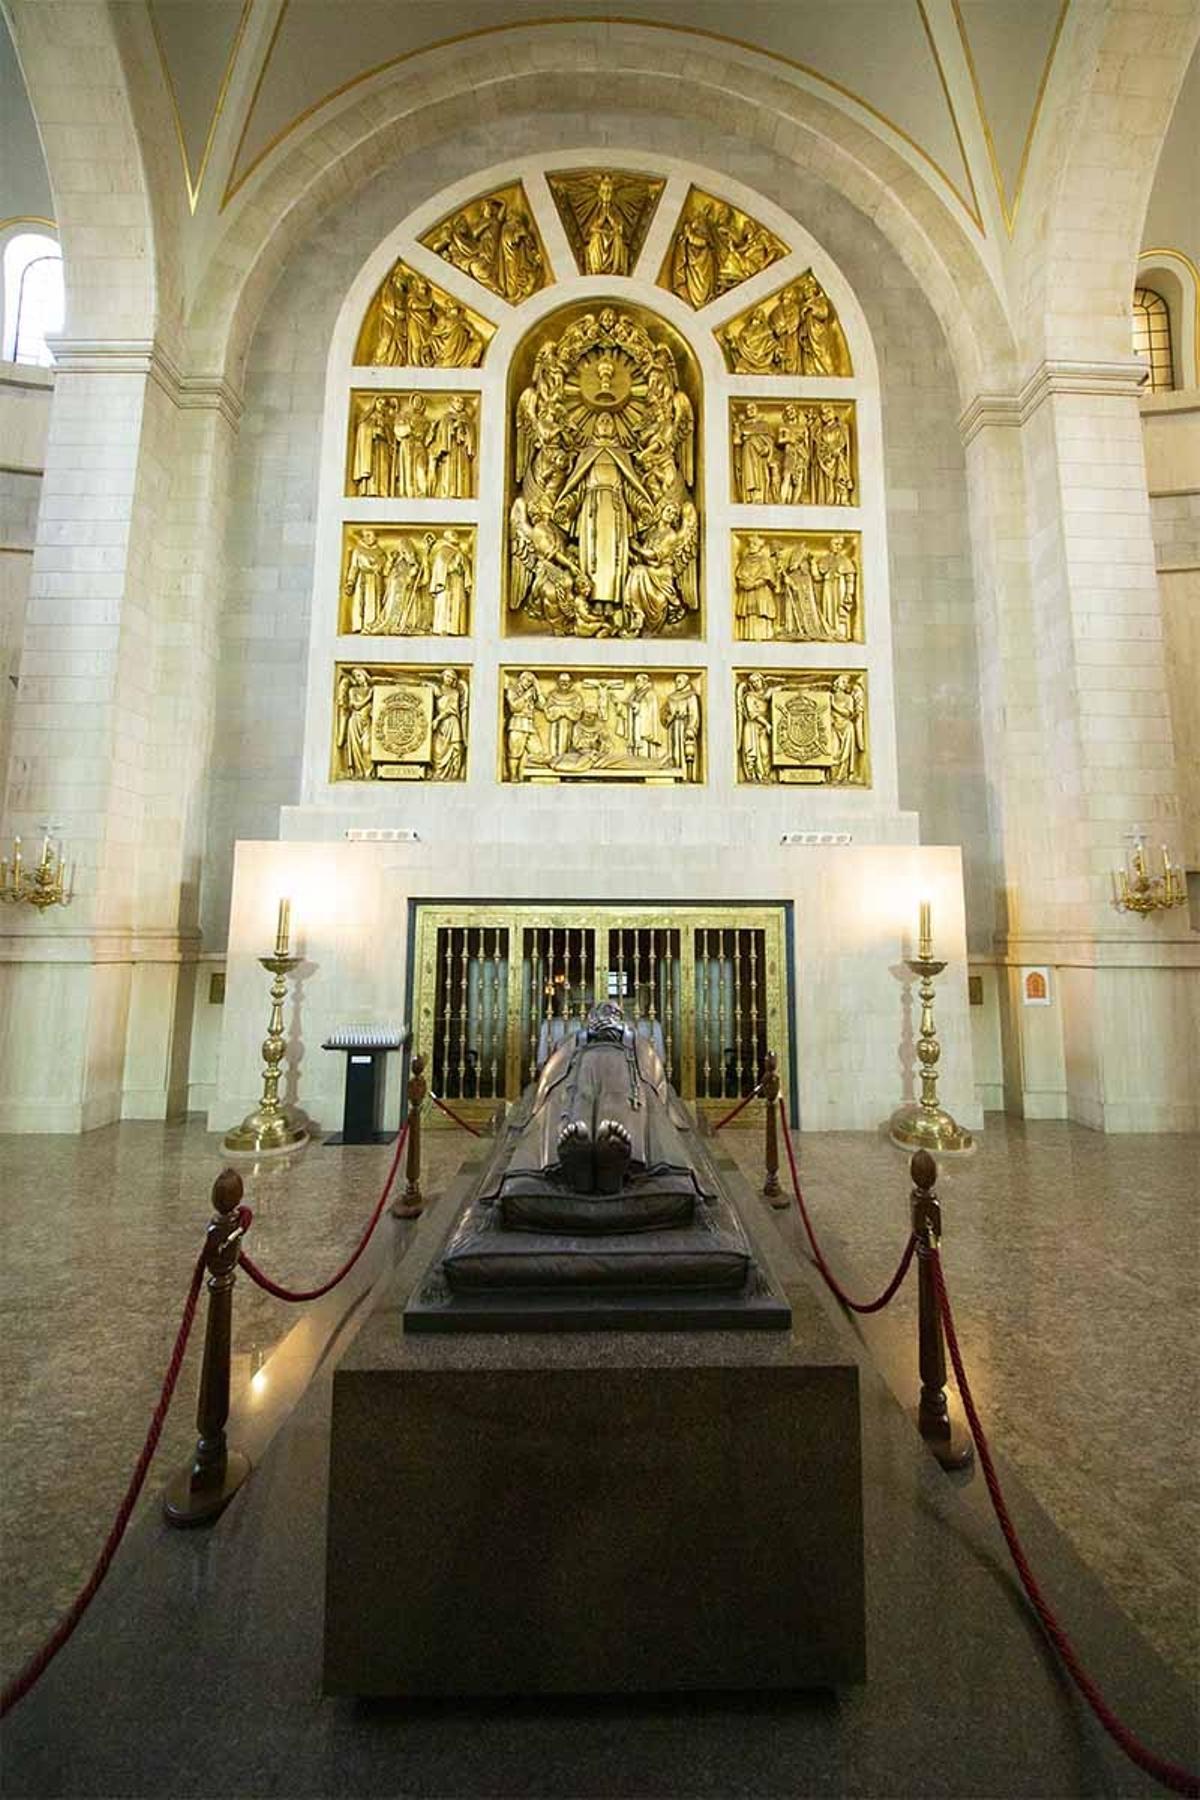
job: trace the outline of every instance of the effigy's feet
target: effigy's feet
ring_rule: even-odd
[[[632,1154],[632,1143],[630,1135],[624,1126],[615,1120],[605,1119],[597,1127],[595,1146],[595,1176],[596,1190],[603,1195],[618,1195],[622,1190]]]
[[[594,1183],[593,1148],[587,1123],[581,1120],[568,1120],[562,1125],[557,1142],[558,1157],[562,1173],[568,1187],[577,1192],[586,1193],[592,1192]]]

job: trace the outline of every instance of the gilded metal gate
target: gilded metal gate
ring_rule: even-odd
[[[667,912],[628,906],[573,904],[548,909],[542,904],[453,905],[430,902],[417,907],[412,1003],[415,1048],[425,1052],[434,1093],[486,1116],[498,1101],[514,1101],[553,1048],[599,997],[617,998],[638,1030],[659,1048],[673,1083],[685,1100],[715,1110],[749,1093],[760,1077],[765,1052],[777,1051],[785,1086],[789,1078],[785,912],[782,906],[679,906]]]

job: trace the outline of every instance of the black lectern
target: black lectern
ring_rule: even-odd
[[[398,1133],[382,1129],[380,1117],[383,1095],[384,1059],[390,1051],[403,1048],[407,1033],[394,1027],[350,1026],[335,1030],[323,1043],[323,1049],[339,1051],[346,1055],[346,1074],[342,1130],[324,1139],[325,1145],[391,1143]]]

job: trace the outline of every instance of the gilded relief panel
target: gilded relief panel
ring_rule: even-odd
[[[536,672],[527,668],[501,669],[501,781],[512,783],[555,784],[567,781],[639,783],[652,786],[699,783],[705,779],[705,675],[701,670],[598,668],[577,668],[560,672]]]
[[[854,401],[813,403],[758,398],[730,400],[730,441],[731,499],[740,504],[842,506],[857,505],[857,450]]]
[[[356,345],[354,363],[379,367],[474,368],[480,365],[496,326],[398,259],[380,285],[365,314]]]
[[[596,276],[630,276],[634,268],[666,182],[662,179],[622,170],[580,170],[550,174],[546,177],[580,274]]]
[[[407,780],[412,781],[461,781],[465,779],[469,720],[469,668],[426,665],[372,664],[359,665],[340,663],[335,666],[334,737],[331,766],[331,781]]]
[[[689,190],[657,283],[698,311],[789,253],[789,246],[753,218],[731,204],[692,186]]]
[[[861,642],[864,637],[860,534],[798,531],[735,531],[732,535],[734,634],[740,641]]]
[[[474,526],[418,525],[343,526],[339,633],[387,636],[469,636],[471,603],[474,589],[475,533]]]
[[[715,331],[730,373],[756,375],[851,376],[854,369],[835,308],[810,270],[796,280]]]
[[[506,633],[593,638],[692,637],[701,636],[701,384],[697,362],[683,338],[662,319],[640,307],[584,301],[558,310],[530,331],[514,356],[509,376],[508,509]]]
[[[480,403],[478,394],[425,390],[403,392],[351,391],[345,493],[354,498],[467,499],[476,498]]]
[[[518,305],[553,280],[537,226],[520,181],[480,196],[442,220],[422,237],[420,242],[451,265],[509,303]]]
[[[866,672],[862,670],[756,670],[735,671],[735,698],[737,729],[737,778],[741,783],[847,786],[871,786]]]

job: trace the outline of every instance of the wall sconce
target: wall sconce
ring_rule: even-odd
[[[43,839],[40,861],[33,869],[26,869],[23,864],[21,837],[14,837],[12,862],[7,858],[0,858],[0,901],[12,904],[28,902],[41,911],[52,905],[69,905],[74,896],[74,864],[64,882],[63,841],[53,842],[48,829]]]
[[[1125,866],[1113,872],[1114,904],[1118,910],[1126,910],[1142,916],[1186,903],[1186,887],[1182,869],[1171,862],[1166,845],[1162,846],[1162,873],[1152,874],[1147,867],[1145,834],[1137,833],[1132,848],[1127,854]]]

